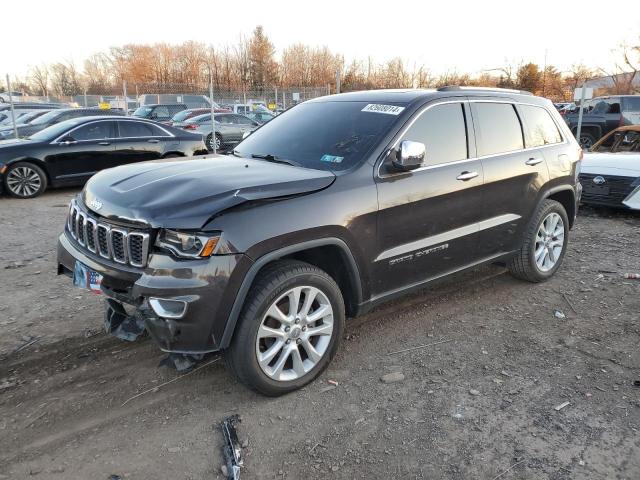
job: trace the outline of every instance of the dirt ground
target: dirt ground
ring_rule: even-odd
[[[0,198],[0,333],[0,479],[109,479],[112,474],[125,479],[222,479],[219,422],[233,412],[241,415],[239,435],[246,448],[242,479],[385,478],[456,479],[640,479],[640,281],[623,279],[624,272],[640,272],[640,216],[604,210],[582,209],[562,269],[550,282],[534,285],[514,280],[500,267],[488,266],[452,278],[419,294],[386,305],[364,317],[348,322],[341,349],[327,372],[306,388],[275,400],[256,395],[235,382],[215,356],[206,359],[209,364],[185,377],[157,365],[163,354],[148,340],[128,344],[101,333],[102,302],[99,296],[73,289],[68,278],[55,276],[55,239],[64,224],[67,203],[75,191],[62,189],[27,202]],[[383,383],[381,376],[400,371],[405,377],[394,383]],[[424,344],[432,345],[395,355],[389,353]]]

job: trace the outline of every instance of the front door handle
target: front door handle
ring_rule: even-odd
[[[534,157],[530,158],[525,162],[525,164],[530,166],[534,166],[542,162],[543,161],[541,158],[537,158]]]
[[[104,141],[97,143],[102,146],[106,146],[110,145],[110,142]]]
[[[457,180],[463,181],[467,181],[477,177],[478,176],[478,172],[473,172],[465,171],[456,177]]]
[[[150,139],[149,138],[148,143],[158,143],[161,142],[157,139]]]

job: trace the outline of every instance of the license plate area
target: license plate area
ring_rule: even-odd
[[[590,185],[586,184],[588,185],[583,185],[584,193],[591,194],[589,195],[608,196],[610,193],[610,186]]]
[[[102,294],[101,287],[103,276],[80,262],[76,260],[73,273],[73,285],[79,288],[88,290],[98,294]]]

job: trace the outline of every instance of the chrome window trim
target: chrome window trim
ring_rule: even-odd
[[[120,119],[116,116],[112,117],[114,118],[93,120],[76,126],[64,133],[60,135],[49,144],[61,144],[60,139],[78,129],[90,124],[102,122],[118,122],[122,121],[127,122],[141,123],[150,124],[158,128],[166,133],[168,137],[166,138],[175,138],[175,135],[169,132],[161,126],[144,120],[126,119]],[[76,140],[75,143],[87,142],[104,141],[124,139],[157,138],[157,135],[150,135],[152,136],[136,137],[110,137],[101,139],[83,140]],[[116,126],[119,134],[119,127]],[[164,138],[167,136],[159,136]]]
[[[59,144],[64,143],[59,141],[63,137],[70,134],[74,131],[85,126],[95,123],[104,122],[111,122],[116,121],[113,119],[97,119],[83,123],[72,128],[64,133],[60,135],[54,140],[49,144]],[[104,141],[111,140],[115,140],[115,138],[104,138],[102,139],[80,140],[75,140],[76,143],[87,142]]]
[[[378,163],[376,170],[376,176],[381,179],[392,177],[409,173],[411,174],[433,169],[438,168],[501,156],[536,150],[568,144],[568,140],[562,135],[563,141],[559,143],[549,144],[537,147],[527,147],[508,152],[504,152],[480,156],[470,156],[469,158],[456,161],[431,165],[427,165],[407,172],[401,172],[386,174],[381,173],[381,168],[387,155],[387,152]],[[397,139],[393,144],[386,152],[396,148],[408,130],[426,111],[438,105],[457,103],[465,104],[478,103],[506,103],[514,106],[521,105],[527,105],[542,108],[548,111],[545,107],[533,103],[516,101],[506,98],[504,100],[484,99],[469,99],[465,97],[460,97],[460,99],[454,100],[437,101],[423,107],[401,131]],[[561,133],[563,131],[557,124],[556,120],[551,113],[550,115]],[[469,123],[467,120],[467,137],[469,134]]]

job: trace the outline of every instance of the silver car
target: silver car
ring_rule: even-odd
[[[242,141],[245,136],[260,126],[258,123],[242,115],[230,113],[215,114],[215,144],[216,150],[224,151],[229,150]],[[213,151],[211,115],[210,113],[193,117],[184,122],[181,128],[193,132],[197,132],[202,134],[208,149]]]

